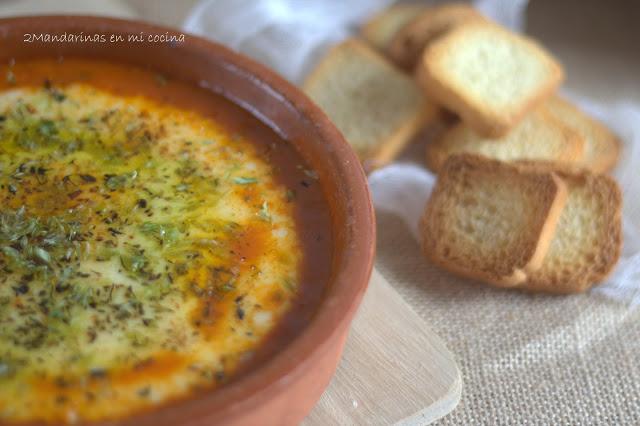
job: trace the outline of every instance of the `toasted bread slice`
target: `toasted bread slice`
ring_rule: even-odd
[[[611,170],[615,165],[619,156],[621,144],[618,138],[605,126],[600,122],[584,113],[576,106],[564,99],[554,95],[546,104],[547,109],[558,119],[573,129],[582,136],[585,142],[585,150],[582,165],[596,172],[606,172]]]
[[[432,194],[428,202],[420,225],[425,255],[436,264],[452,272],[502,287],[512,287],[524,282],[529,274],[541,267],[567,196],[565,184],[553,173],[521,170],[517,166],[473,155],[464,154],[450,157],[445,164]]]
[[[509,133],[501,138],[486,138],[480,136],[464,123],[459,123],[447,131],[438,139],[427,144],[427,164],[430,169],[437,173],[449,156],[461,153],[468,153],[477,154],[504,161],[509,161],[525,159],[534,159],[552,161],[563,163],[575,163],[582,160],[584,149],[584,141],[577,132],[566,126],[543,108],[531,113]]]
[[[547,99],[557,88],[563,80],[564,72],[560,65],[538,44],[525,37],[517,35],[490,23],[470,23],[456,28],[436,40],[427,47],[417,68],[417,78],[430,98],[457,113],[470,127],[483,136],[492,137],[502,137],[530,111]]]
[[[419,16],[409,22],[397,31],[388,45],[388,55],[399,67],[412,71],[421,58],[424,48],[431,42],[448,31],[462,24],[472,22],[483,22],[487,20],[469,4],[461,3],[452,3],[424,10]]]
[[[427,7],[420,4],[398,4],[390,7],[377,14],[362,27],[360,31],[363,38],[372,46],[382,52],[386,51],[391,41],[399,29],[420,15]]]
[[[407,76],[362,42],[351,38],[333,48],[310,75],[304,85],[305,91],[325,112],[341,131],[358,154],[367,171],[391,161],[421,127],[429,113],[428,105],[423,95],[411,78]]]
[[[561,215],[548,251],[540,269],[529,274],[522,288],[531,291],[565,294],[585,291],[595,284],[603,280],[612,270],[620,256],[622,241],[621,219],[622,197],[618,184],[610,177],[583,170],[560,168],[554,164],[539,162],[520,163],[524,170],[555,173],[566,183],[568,191],[567,201]]]

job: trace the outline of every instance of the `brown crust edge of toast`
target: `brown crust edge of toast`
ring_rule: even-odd
[[[551,176],[555,183],[557,188],[555,198],[552,202],[547,212],[547,218],[544,222],[541,229],[538,243],[530,260],[523,268],[526,275],[538,269],[542,266],[545,256],[548,251],[561,215],[568,197],[568,188],[565,182],[555,173],[551,172]]]

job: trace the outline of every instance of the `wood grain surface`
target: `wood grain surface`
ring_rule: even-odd
[[[430,423],[454,410],[460,398],[462,384],[460,374],[454,358],[443,343],[390,285],[378,271],[374,270],[369,288],[353,323],[342,360],[330,385],[318,404],[303,424],[307,426],[364,424],[371,425],[401,424],[406,425],[422,425]]]

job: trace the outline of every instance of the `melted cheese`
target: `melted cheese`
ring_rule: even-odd
[[[158,104],[141,97],[119,97],[87,85],[73,84],[61,89],[19,88],[0,94],[0,320],[0,420],[19,421],[38,420],[64,422],[118,418],[223,382],[248,360],[287,311],[297,291],[302,250],[287,189],[275,179],[273,169],[250,142],[227,131],[222,125],[193,113]]]

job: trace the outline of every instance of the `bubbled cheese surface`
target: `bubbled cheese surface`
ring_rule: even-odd
[[[221,384],[254,355],[256,349],[286,312],[298,290],[298,266],[302,255],[289,194],[275,179],[272,166],[263,160],[250,141],[228,131],[212,119],[138,97],[120,97],[81,83],[58,88],[17,88],[0,94],[0,421],[44,420],[56,423],[119,418]]]

